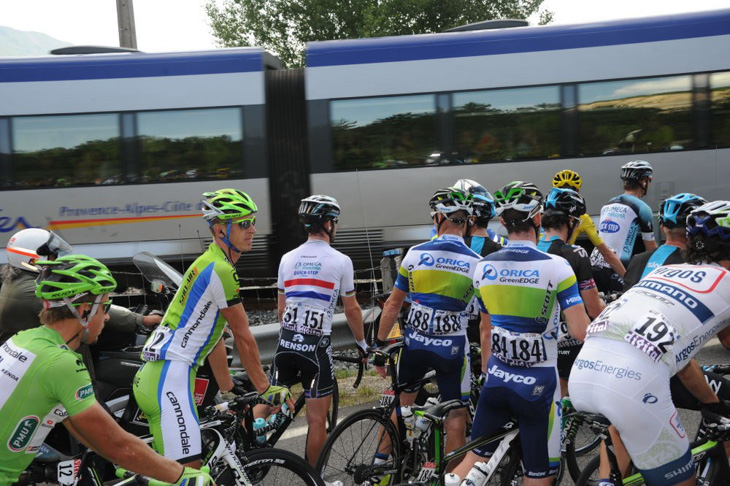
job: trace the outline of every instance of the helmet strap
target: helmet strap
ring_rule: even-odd
[[[332,220],[330,220],[330,229],[328,230],[323,226],[325,230],[325,233],[328,235],[329,239],[329,243],[331,244],[334,242],[335,238],[335,233],[334,235],[335,229],[335,222]]]
[[[220,238],[225,243],[229,250],[229,254],[228,256],[230,261],[233,261],[232,256],[230,253],[231,250],[239,254],[243,252],[230,242],[230,234],[232,225],[232,221],[229,220],[226,227],[226,236]]]

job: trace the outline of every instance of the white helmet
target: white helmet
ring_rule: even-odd
[[[38,228],[27,228],[13,235],[9,241],[6,249],[8,261],[10,265],[23,270],[37,272],[39,271],[35,264],[36,260],[41,259],[47,259],[47,257],[57,257],[66,255],[72,253],[72,247],[63,239],[51,231]]]

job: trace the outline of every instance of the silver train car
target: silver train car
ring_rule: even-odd
[[[0,248],[17,229],[32,225],[54,229],[81,251],[110,262],[123,262],[143,248],[169,259],[193,259],[210,240],[197,206],[202,192],[221,187],[239,187],[254,196],[260,207],[254,251],[241,260],[247,271],[273,275],[280,256],[304,238],[295,216],[299,200],[312,192],[335,195],[343,207],[336,245],[364,267],[384,248],[426,240],[430,230],[427,201],[433,191],[460,178],[476,179],[492,191],[513,179],[531,180],[547,190],[554,172],[567,168],[580,172],[590,214],[597,215],[604,201],[621,192],[618,168],[629,159],[646,159],[656,168],[647,202],[653,207],[672,193],[692,191],[712,200],[730,196],[730,9],[709,12],[578,25],[531,27],[310,43],[307,47],[307,67],[284,71],[274,57],[256,48],[161,54],[128,53],[0,60]]]

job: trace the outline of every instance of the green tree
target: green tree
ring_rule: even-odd
[[[549,23],[553,17],[552,12],[539,9],[544,0],[209,0],[206,9],[218,45],[222,47],[260,46],[277,54],[287,68],[304,66],[304,48],[306,43],[311,41],[443,32],[450,28],[480,21],[496,19],[525,19],[539,11],[540,24]]]

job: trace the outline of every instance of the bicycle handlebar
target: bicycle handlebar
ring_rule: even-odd
[[[361,357],[357,357],[341,356],[333,356],[333,359],[339,361],[356,364],[358,365],[358,370],[356,379],[353,384],[353,388],[357,389],[361,382],[366,366],[367,361]]]

